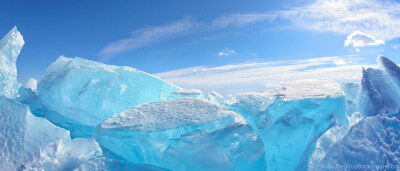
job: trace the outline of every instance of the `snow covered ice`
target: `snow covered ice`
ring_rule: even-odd
[[[16,65],[17,59],[24,44],[24,40],[23,40],[22,36],[15,26],[11,31],[0,40],[0,95],[13,99],[16,97],[20,86],[20,84],[17,79],[17,69]]]
[[[146,103],[127,110],[104,121],[99,127],[95,135],[97,141],[106,148],[129,161],[141,163],[148,163],[175,170],[223,170],[264,169],[265,165],[262,142],[249,125],[244,120],[240,115],[218,104],[187,97],[179,99],[167,101]]]
[[[129,67],[108,65],[76,57],[74,58],[60,57],[48,67],[44,76],[41,80],[30,79],[26,85],[22,87],[17,78],[16,61],[25,42],[15,26],[0,42],[0,170],[344,170],[343,166],[353,165],[373,170],[394,169],[400,165],[399,136],[400,116],[400,67],[386,57],[378,56],[378,67],[360,69],[363,76],[359,83],[340,83],[327,79],[314,79],[285,82],[278,88],[260,92],[242,93],[233,95],[226,98],[214,91],[206,92],[196,89],[184,89],[139,70]]]
[[[0,147],[0,168],[7,170],[16,170],[22,168],[40,153],[40,149],[52,142],[60,140],[61,141],[66,141],[70,139],[69,132],[61,128],[59,128],[53,125],[45,119],[33,116],[26,105],[15,102],[1,95],[0,100],[0,117],[2,118],[0,121],[0,144],[2,144]]]
[[[106,160],[102,155],[102,150],[95,140],[91,138],[77,138],[71,140],[69,131],[54,125],[44,118],[37,117],[31,114],[27,105],[21,104],[5,97],[1,95],[0,100],[0,125],[0,166],[1,170],[54,170],[73,169],[83,167],[98,167],[99,164],[103,168],[109,167],[111,169],[114,164],[123,165],[113,160]]]
[[[335,165],[342,165],[340,166],[351,165],[355,166],[360,165],[369,170],[385,170],[384,166],[389,167],[388,170],[398,170],[398,166],[400,163],[400,157],[399,148],[400,142],[399,138],[400,132],[399,133],[400,120],[396,116],[384,114],[385,115],[377,115],[360,119],[353,125],[349,128],[334,132],[334,134],[330,137],[337,137],[328,142],[320,142],[325,146],[323,155],[311,159],[310,168],[312,169],[325,168],[331,170],[343,170],[343,168],[335,168]],[[368,166],[378,166],[375,168],[368,168]],[[329,146],[325,145],[329,143]]]

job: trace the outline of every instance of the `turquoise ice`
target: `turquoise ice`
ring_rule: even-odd
[[[282,84],[282,88],[264,92],[256,93],[248,93],[236,95],[228,104],[236,112],[242,114],[248,123],[253,127],[264,143],[265,157],[268,169],[275,170],[307,170],[308,160],[314,150],[318,138],[331,127],[337,124],[345,123],[346,115],[346,106],[345,97],[340,85],[333,81],[326,79],[320,79],[316,80],[301,80]]]
[[[43,79],[39,82],[37,90],[40,98],[40,103],[35,105],[41,105],[33,112],[41,114],[50,115],[45,113],[52,113],[49,119],[55,122],[64,122],[59,124],[71,130],[74,136],[91,136],[94,127],[109,117],[122,111],[142,103],[154,101],[166,100],[176,95],[172,93],[183,89],[164,81],[154,76],[130,67],[122,67],[104,64],[80,58],[69,58],[61,56],[52,64],[47,69]],[[83,127],[80,133],[75,133],[76,127]],[[68,125],[64,123],[73,123]]]
[[[346,112],[348,116],[351,116],[353,113],[358,111],[357,107],[357,103],[358,97],[360,90],[360,85],[356,83],[344,82],[346,83],[342,83],[341,86],[346,96]]]
[[[116,154],[131,162],[156,165],[165,168],[175,170],[265,170],[264,149],[262,141],[249,125],[244,121],[243,117],[218,104],[202,100],[187,97],[179,99],[159,102],[146,103],[127,110],[104,121],[97,129],[95,136],[100,145]]]

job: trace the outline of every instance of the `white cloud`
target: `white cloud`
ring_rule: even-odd
[[[235,51],[234,50],[226,49],[221,51],[218,53],[218,56],[229,56],[235,53]]]
[[[386,43],[382,40],[378,40],[376,39],[372,36],[362,32],[358,31],[354,31],[353,33],[349,35],[345,41],[344,45],[347,46],[348,46],[351,44],[355,47],[373,46],[383,45]]]
[[[328,32],[333,32],[343,34],[349,34],[356,30],[369,33],[379,39],[386,40],[391,40],[400,37],[400,11],[400,3],[393,0],[319,0],[304,6],[292,8],[288,10],[278,12],[279,18],[290,20],[294,27],[315,31]]]
[[[340,59],[334,60],[332,61],[337,65],[343,65],[353,62],[351,61],[347,61],[343,59],[339,58]]]
[[[396,50],[400,47],[400,44],[396,44],[394,45],[391,46]]]
[[[200,89],[206,92],[213,90],[225,95],[234,93],[266,90],[266,85],[272,86],[281,82],[301,79],[322,78],[329,78],[338,81],[347,81],[358,82],[361,77],[361,70],[364,65],[355,64],[354,61],[358,61],[359,59],[351,57],[336,57],[328,57],[316,58],[305,60],[294,60],[270,62],[250,63],[229,65],[214,67],[201,66],[170,71],[156,74],[159,77],[185,88],[193,88]]]
[[[231,27],[238,27],[260,22],[273,21],[279,25],[280,21],[289,22],[288,28],[301,29],[322,32],[332,32],[344,35],[350,34],[357,30],[372,35],[377,39],[387,41],[400,37],[400,7],[400,3],[393,0],[317,0],[302,6],[292,7],[285,10],[275,11],[269,11],[258,13],[230,14],[221,16],[213,19],[207,22],[201,22],[192,17],[186,17],[180,20],[163,25],[138,29],[134,31],[129,37],[112,42],[100,51],[101,60],[106,60],[118,53],[149,45],[161,41],[188,34],[203,32]]]

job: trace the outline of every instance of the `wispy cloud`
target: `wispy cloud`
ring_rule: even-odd
[[[218,56],[229,56],[235,53],[235,50],[227,49],[225,49],[221,51],[218,53]]]
[[[281,82],[301,79],[322,78],[329,78],[338,81],[348,81],[357,82],[361,77],[361,68],[366,65],[355,64],[361,59],[347,56],[343,57],[334,56],[336,57],[328,57],[316,58],[305,60],[294,60],[270,62],[252,63],[229,65],[214,67],[201,66],[170,71],[156,74],[158,76],[166,80],[185,88],[195,88],[200,89],[206,92],[213,90],[225,94],[254,91],[260,91],[272,86],[277,85]]]
[[[354,31],[353,33],[349,35],[345,41],[344,45],[347,46],[348,46],[351,44],[355,47],[373,46],[383,45],[386,43],[382,40],[378,40],[376,39],[372,36],[362,32],[358,31]]]
[[[202,29],[207,27],[203,24],[198,22],[193,18],[188,17],[162,26],[158,26],[139,29],[132,32],[130,37],[125,39],[119,40],[115,42],[109,44],[104,48],[103,48],[99,54],[101,56],[101,60],[104,61],[109,59],[117,53],[124,52],[133,49],[141,47],[160,41],[168,39],[175,36],[195,32]]]
[[[201,22],[192,17],[186,17],[180,20],[172,22],[166,25],[143,28],[136,30],[134,30],[129,38],[118,40],[109,44],[104,48],[100,51],[99,55],[101,61],[105,61],[112,58],[116,54],[134,49],[145,46],[155,43],[184,35],[221,29],[231,26],[241,26],[262,21],[269,20],[273,20],[275,16],[270,14],[261,14],[255,13],[253,14],[235,14],[225,15],[214,19],[209,22]]]

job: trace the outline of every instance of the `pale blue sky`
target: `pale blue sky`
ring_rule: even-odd
[[[5,35],[13,26],[17,26],[26,42],[18,61],[18,72],[21,82],[25,82],[31,77],[38,79],[44,74],[46,67],[61,55],[72,57],[77,56],[110,64],[130,66],[159,76],[186,88],[197,88],[205,90],[217,89],[223,91],[226,84],[220,83],[217,80],[242,87],[231,91],[236,92],[261,89],[272,82],[270,78],[259,77],[252,79],[241,79],[257,75],[259,70],[266,72],[270,64],[276,65],[297,64],[313,58],[332,57],[327,60],[336,67],[354,67],[345,73],[358,71],[361,66],[375,64],[377,54],[382,54],[399,63],[400,39],[400,3],[392,0],[355,0],[351,1],[335,0],[319,0],[315,1],[293,0],[272,1],[268,0],[244,1],[240,0],[166,1],[63,1],[22,1],[18,0],[1,2],[0,11],[0,34]],[[311,68],[307,67],[295,70],[298,76],[288,76],[287,80],[314,77],[298,74],[313,69],[318,69],[332,66],[325,64],[321,65],[313,63]],[[194,83],[196,79],[209,78],[219,74],[214,87]],[[223,68],[227,66],[240,66],[251,63],[258,67],[240,67],[232,71],[215,69],[209,72],[210,68]],[[317,78],[325,75],[312,74]],[[203,70],[190,70],[194,68],[202,68]],[[231,79],[224,80],[225,75]],[[276,79],[281,81],[286,79]]]

